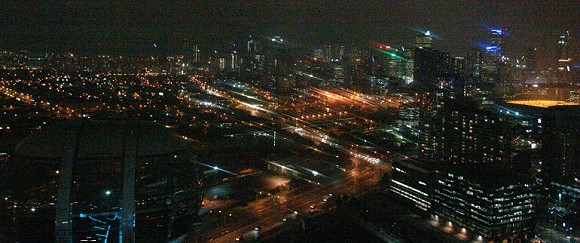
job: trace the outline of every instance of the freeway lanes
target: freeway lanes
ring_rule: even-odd
[[[187,242],[233,242],[239,237],[247,232],[252,231],[255,227],[260,226],[260,232],[265,232],[278,225],[286,218],[289,212],[298,211],[302,215],[308,213],[312,206],[316,209],[326,210],[328,207],[332,207],[333,200],[327,200],[330,194],[348,194],[357,195],[375,189],[379,182],[380,178],[380,173],[366,169],[354,176],[345,177],[331,184],[320,186],[308,191],[288,196],[286,201],[277,203],[272,206],[266,201],[258,204],[249,206],[246,209],[251,216],[247,218],[235,221],[221,227],[207,228],[195,233]]]

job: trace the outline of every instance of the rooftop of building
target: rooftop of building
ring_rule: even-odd
[[[78,158],[84,158],[123,157],[129,134],[134,134],[136,146],[136,153],[138,157],[145,156],[153,156],[170,154],[185,149],[189,143],[184,139],[176,136],[160,125],[154,123],[137,120],[119,119],[121,120],[103,120],[99,121],[91,120],[83,120],[79,119],[65,122],[47,127],[22,140],[15,148],[15,154],[18,155],[36,158],[62,158],[65,153],[65,147],[70,145],[76,150],[74,155]],[[76,141],[68,141],[72,139]]]
[[[393,165],[399,165],[425,174],[429,173],[432,169],[433,168],[429,166],[425,163],[419,160],[415,159],[403,159],[394,162]]]
[[[439,173],[452,173],[455,177],[459,176],[463,176],[465,180],[478,185],[486,189],[495,190],[507,186],[512,185],[525,184],[529,183],[530,178],[522,173],[503,166],[480,164],[467,164],[465,165],[455,165],[443,166],[436,169]]]

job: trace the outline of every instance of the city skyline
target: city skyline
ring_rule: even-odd
[[[577,41],[579,9],[574,1],[325,1],[319,0],[257,1],[85,1],[9,2],[0,4],[0,176],[0,242],[474,242],[580,242],[580,65]]]
[[[580,25],[576,19],[580,12],[573,1],[543,1],[539,3],[523,2],[499,2],[479,1],[474,4],[460,4],[454,1],[440,2],[428,6],[412,1],[369,1],[363,4],[346,1],[297,1],[275,2],[253,1],[209,1],[160,3],[152,1],[143,1],[136,3],[84,3],[47,1],[35,4],[19,2],[4,5],[0,19],[5,26],[0,42],[0,48],[14,51],[25,50],[48,52],[69,52],[87,54],[150,54],[155,51],[154,44],[168,53],[179,53],[183,39],[188,39],[208,49],[219,49],[241,40],[251,34],[258,36],[270,36],[279,35],[292,41],[293,45],[306,48],[316,44],[357,44],[378,41],[394,46],[410,46],[417,34],[429,30],[433,35],[436,49],[448,51],[457,56],[462,56],[468,48],[480,46],[488,41],[488,30],[492,28],[508,29],[505,47],[510,57],[519,57],[526,54],[530,48],[538,48],[538,54],[548,60],[557,58],[557,38],[568,30],[574,38]],[[578,45],[572,42],[573,50]]]

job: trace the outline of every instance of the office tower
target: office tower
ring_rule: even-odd
[[[191,43],[188,39],[183,39],[182,42],[182,46],[180,50],[180,53],[183,57],[183,61],[186,63],[191,63],[193,60],[193,52],[194,50]]]
[[[451,67],[450,78],[448,83],[448,87],[453,90],[454,95],[461,96],[465,95],[465,83],[467,72],[466,61],[464,57],[451,57]]]
[[[225,70],[227,66],[226,62],[226,58],[224,57],[219,57],[218,60],[218,64],[217,62],[220,71],[224,71]]]
[[[481,110],[474,102],[470,102],[464,99],[457,100],[449,99],[444,99],[439,107],[437,107],[437,111],[425,124],[423,141],[420,146],[420,157],[436,165],[475,164],[496,164],[503,165],[507,167],[511,166],[512,144],[512,132],[508,119],[504,116],[488,110]]]
[[[541,120],[544,127],[542,144],[544,154],[543,158],[544,170],[552,180],[557,182],[566,183],[580,179],[580,106],[555,106],[547,108]]]
[[[326,45],[324,48],[323,57],[324,60],[328,62],[329,62],[333,61],[334,57],[334,46],[330,45]]]
[[[201,58],[200,55],[200,50],[198,45],[193,45],[192,48],[192,62],[194,63],[198,63],[202,60],[199,59]]]
[[[404,57],[396,60],[397,61],[399,66],[398,71],[399,69],[398,75],[397,77],[403,80],[404,80],[405,84],[409,84],[413,82],[414,80],[414,48],[408,48],[402,47],[401,49],[402,57]]]
[[[428,90],[433,90],[438,80],[442,78],[446,78],[450,76],[451,68],[450,57],[448,53],[430,49],[420,48],[416,48],[413,55],[414,59],[414,82],[419,85]]]
[[[490,30],[490,46],[486,47],[486,51],[491,54],[494,55],[503,55],[503,40],[505,33],[505,31],[501,29],[494,29]]]
[[[313,54],[312,52],[313,58],[314,58],[318,60],[322,60],[324,57],[324,48],[321,46],[315,46],[313,49]]]
[[[441,227],[446,231],[477,242],[498,241],[510,238],[526,238],[534,229],[534,220],[536,212],[535,197],[531,182],[515,171],[490,165],[481,165],[477,166],[469,165],[441,166],[434,168],[422,162],[409,160],[393,162],[389,188],[394,198],[405,204],[418,209],[419,214],[431,217],[430,224],[436,227]]]
[[[419,48],[432,48],[433,40],[430,31],[427,31],[423,34],[421,34],[415,37],[415,46]]]
[[[0,207],[0,220],[10,219],[10,224],[0,221],[0,225],[13,227],[14,241],[33,242],[129,242],[150,241],[163,242],[181,238],[188,233],[196,219],[202,196],[201,185],[202,171],[193,159],[192,144],[171,134],[159,125],[147,122],[130,120],[104,121],[76,120],[47,127],[23,140],[15,149],[16,159],[3,167],[1,181],[3,202]]]
[[[526,68],[530,75],[536,74],[539,73],[538,64],[538,52],[537,48],[530,48],[524,58],[525,60],[524,64],[526,65]]]
[[[231,70],[238,70],[239,66],[240,68],[241,59],[237,51],[233,50],[232,53],[230,53],[228,60],[228,68]]]
[[[324,46],[315,46],[313,50],[313,57],[319,59],[323,60],[327,62],[336,62],[343,61],[343,60],[345,56],[345,47],[341,45],[326,45]]]
[[[474,96],[478,94],[481,89],[481,83],[483,75],[484,57],[484,53],[481,49],[477,48],[472,48],[468,50],[467,55],[465,60],[466,68],[466,73],[465,77],[466,85],[465,83],[466,88],[465,95],[468,96]]]
[[[420,122],[420,118],[419,114],[420,114],[419,106],[420,105],[415,102],[411,102],[413,103],[405,103],[401,104],[399,109],[397,122],[399,126],[407,126],[415,129],[419,127]]]
[[[257,51],[257,43],[250,35],[249,39],[250,38],[247,42],[246,48],[247,52],[252,53],[256,53]]]
[[[344,83],[344,67],[343,62],[335,61],[336,62],[331,62],[330,69],[331,67],[332,77],[332,81],[333,81],[338,84],[340,84]]]
[[[572,58],[571,43],[572,37],[568,31],[559,37],[558,46],[558,61],[557,66],[558,78],[560,83],[570,83],[572,80]]]
[[[452,57],[451,60],[451,67],[452,67],[451,71],[451,75],[454,76],[459,76],[463,77],[466,76],[467,70],[466,64],[467,66],[466,59],[463,57]]]
[[[486,48],[486,53],[485,64],[488,72],[495,72],[499,68],[498,66],[499,62],[501,62],[504,55],[503,45],[505,33],[505,30],[499,29],[493,29],[489,31],[490,35],[489,40],[490,44]]]
[[[472,48],[467,51],[469,52],[468,53],[466,58],[466,62],[467,76],[471,82],[471,80],[472,80],[474,84],[481,80],[483,65],[484,58],[484,54],[482,50],[478,48]]]
[[[287,66],[291,65],[292,54],[292,50],[290,45],[288,41],[279,36],[274,36],[261,47],[264,55],[263,57],[264,61],[264,69],[269,72],[276,73],[281,73]]]
[[[240,68],[247,70],[254,70],[263,68],[263,61],[264,57],[263,55],[261,46],[259,41],[254,39],[252,35],[250,35],[243,50],[236,54],[240,55],[239,60]]]
[[[405,160],[401,161],[397,161],[392,164],[390,191],[405,203],[415,207],[421,210],[427,215],[430,213],[431,208],[434,182],[433,173],[430,169],[423,164],[411,161],[412,160]]]
[[[505,31],[500,29],[491,29],[490,32],[490,45],[486,47],[486,54],[484,57],[483,74],[482,78],[484,82],[488,83],[488,86],[493,86],[499,84],[501,81],[501,73],[503,69],[503,58],[504,54],[503,46]],[[486,87],[485,91],[490,92],[494,87]]]
[[[337,62],[343,61],[345,54],[345,47],[341,45],[333,45],[329,47],[330,51],[330,54],[327,59],[327,60]]]
[[[530,182],[522,176],[510,170],[488,165],[480,166],[465,165],[461,166],[453,166],[436,169],[434,173],[436,182],[433,186],[434,190],[431,196],[432,224],[445,227],[469,238],[479,241],[500,241],[512,238],[517,238],[521,239],[529,237],[535,227],[535,215],[536,211],[534,191]]]

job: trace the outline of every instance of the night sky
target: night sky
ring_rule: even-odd
[[[66,51],[90,54],[141,54],[152,52],[153,42],[171,53],[178,52],[184,38],[188,38],[206,48],[220,48],[250,33],[259,36],[279,35],[299,46],[309,46],[313,44],[363,42],[372,40],[393,45],[409,45],[419,30],[429,29],[440,39],[435,45],[437,49],[449,51],[460,56],[467,47],[486,41],[485,28],[494,27],[507,28],[510,35],[505,48],[509,56],[524,55],[529,47],[538,47],[546,57],[555,56],[558,35],[569,29],[576,38],[580,29],[580,4],[577,0],[561,1],[473,1],[377,1],[373,0],[359,1],[282,0],[264,1],[249,0],[243,1],[130,1],[64,1],[1,1],[0,6],[0,50]]]

